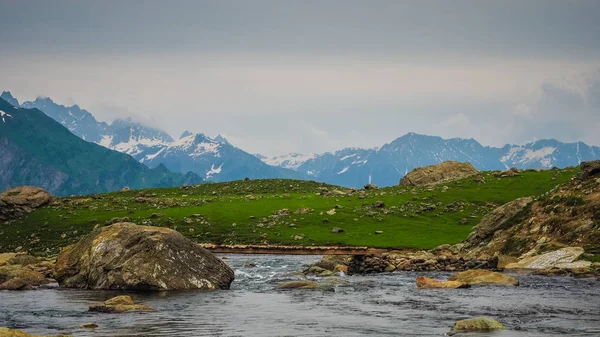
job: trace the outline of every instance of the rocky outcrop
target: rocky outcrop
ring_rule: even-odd
[[[446,161],[438,164],[417,168],[407,174],[400,181],[400,185],[409,186],[418,186],[438,184],[444,182],[466,178],[480,173],[469,163],[463,163],[455,161]]]
[[[130,296],[117,296],[106,301],[102,303],[89,306],[89,311],[93,312],[112,313],[119,313],[133,311],[154,311],[155,309],[151,307],[145,305],[139,304],[135,304],[133,300]]]
[[[441,281],[433,279],[423,276],[418,276],[416,279],[417,288],[422,289],[427,289],[448,288],[453,289],[464,288],[468,288],[471,286],[468,284],[456,281]]]
[[[576,261],[585,251],[579,247],[567,247],[555,251],[536,256],[528,257],[514,263],[510,263],[505,266],[506,269],[542,269],[555,268],[564,269],[585,268],[591,266],[591,261]]]
[[[35,209],[48,204],[52,201],[52,196],[46,191],[40,188],[31,186],[22,186],[7,190],[0,194],[0,220],[8,220],[17,218],[25,215],[31,212]]]
[[[507,170],[498,172],[494,174],[497,177],[501,178],[516,177],[521,175],[521,173],[518,169],[514,168],[512,168]]]
[[[471,285],[504,285],[519,286],[519,280],[515,278],[498,272],[494,272],[489,270],[477,269],[469,270],[457,273],[450,277],[449,281],[455,281]]]
[[[228,289],[234,278],[234,274],[230,267],[207,250],[190,241],[177,232],[166,228],[143,226],[138,226],[132,223],[120,223],[95,230],[77,243],[66,248],[59,255],[56,263],[55,276],[61,287],[74,288],[104,289],[155,290],[208,289]]]
[[[0,337],[43,337],[45,336],[41,336],[29,334],[19,330],[14,330],[4,327],[0,327]],[[60,334],[62,335],[48,336],[45,337],[72,337],[72,335],[66,335]]]
[[[519,213],[523,211],[528,204],[533,201],[533,197],[527,197],[525,198],[521,198],[507,203],[497,208],[482,218],[481,222],[475,227],[467,239],[467,243],[474,245],[479,245],[485,242],[492,237],[495,232],[513,224],[509,221],[512,219]]]
[[[600,174],[600,160],[594,160],[596,161],[592,161],[582,162],[580,165],[580,173],[579,177],[582,181],[589,178]]]
[[[476,318],[462,320],[455,322],[448,334],[450,336],[458,333],[481,332],[488,332],[498,330],[504,330],[506,329],[502,324],[495,320],[485,317],[480,317]]]

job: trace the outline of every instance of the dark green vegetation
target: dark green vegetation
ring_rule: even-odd
[[[3,113],[0,123],[0,145],[2,157],[0,161],[0,191],[20,185],[32,185],[44,188],[54,195],[66,195],[115,191],[127,186],[134,188],[180,186],[185,183],[192,184],[201,183],[201,178],[191,173],[186,175],[170,172],[163,166],[150,169],[129,156],[83,140],[74,135],[67,129],[37,109],[17,109],[0,98],[0,109]]]
[[[96,227],[119,221],[130,221],[140,224],[173,228],[198,242],[232,244],[341,245],[382,247],[386,248],[395,247],[431,248],[444,243],[453,244],[464,240],[483,215],[499,205],[523,196],[540,195],[576,176],[577,170],[571,169],[536,172],[523,172],[521,177],[497,178],[490,171],[479,176],[432,187],[408,187],[400,186],[374,190],[354,190],[307,181],[287,180],[255,180],[199,185],[193,187],[153,189],[57,199],[53,204],[35,211],[25,218],[0,225],[0,251],[21,246],[34,252],[49,254],[56,253],[59,248],[73,242]],[[331,228],[341,228],[343,232],[334,233]],[[294,213],[304,208],[311,209],[303,212]]]

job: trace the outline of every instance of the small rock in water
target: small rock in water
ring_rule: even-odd
[[[456,281],[440,281],[423,276],[418,276],[416,279],[417,288],[422,289],[451,288],[449,289],[466,288],[470,287],[471,285]]]
[[[519,280],[513,277],[500,273],[482,269],[474,269],[456,273],[448,280],[452,281],[456,281],[464,283],[471,285],[504,285],[519,286]]]
[[[80,328],[87,329],[93,329],[98,327],[99,326],[95,323],[85,323],[80,326]]]
[[[497,321],[490,318],[484,317],[480,317],[476,318],[468,319],[458,321],[454,323],[448,335],[453,335],[458,333],[467,332],[486,332],[498,330],[504,330],[506,329],[502,324]]]
[[[106,301],[101,304],[93,305],[89,306],[89,311],[93,312],[112,313],[119,313],[131,311],[141,311],[145,310],[150,311],[154,311],[155,309],[146,305],[136,304],[134,302],[130,296],[117,296]]]
[[[319,287],[318,283],[312,281],[304,280],[300,280],[298,281],[294,281],[286,282],[282,283],[277,286],[277,289],[315,289]]]
[[[42,336],[32,335],[19,330],[14,330],[4,327],[0,327],[0,337],[44,337]],[[62,335],[50,336],[46,336],[49,337],[72,337],[72,335],[64,335],[60,334]]]

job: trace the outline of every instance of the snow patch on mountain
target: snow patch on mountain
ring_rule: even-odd
[[[210,170],[206,172],[206,179],[209,179],[213,177],[213,175],[221,173],[223,165],[222,163],[218,168],[213,167],[216,165],[212,164]]]
[[[0,116],[2,119],[3,123],[7,122],[5,120],[5,116],[8,117],[12,118],[13,117],[9,114],[4,112],[5,111],[0,110]]]
[[[316,154],[310,154],[306,155],[297,153],[292,153],[273,157],[266,157],[258,154],[254,156],[260,159],[267,164],[273,166],[289,169],[295,170],[305,162],[316,157]]]
[[[336,173],[339,175],[342,174],[346,172],[350,169],[350,166],[344,168],[340,171]]]
[[[554,166],[555,158],[551,156],[557,151],[556,147],[547,146],[537,149],[528,148],[525,146],[515,146],[510,148],[509,152],[500,158],[500,160],[506,167],[513,166],[523,166],[534,163],[538,163],[543,168],[550,168]]]

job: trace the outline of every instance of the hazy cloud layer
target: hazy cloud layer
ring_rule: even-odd
[[[231,142],[249,151],[270,154],[289,152],[323,152],[347,146],[374,147],[411,131],[450,137],[472,137],[489,146],[551,137],[566,141],[581,140],[600,145],[600,19],[600,1],[503,1],[494,3],[477,1],[421,1],[417,2],[383,1],[39,1],[17,1],[0,1],[0,90],[10,90],[21,100],[44,94],[63,104],[80,104],[102,120],[130,116],[178,135],[184,130],[229,136]]]

